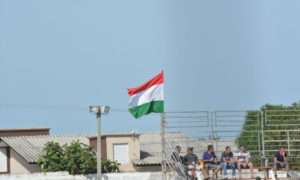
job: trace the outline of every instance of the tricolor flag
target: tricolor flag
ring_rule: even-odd
[[[153,112],[156,113],[160,113],[164,112],[164,92],[163,94],[164,78],[163,71],[160,72],[160,73],[150,80],[143,84],[137,87],[128,89],[128,95],[130,96],[129,105],[129,112],[136,118],[138,118],[144,115],[146,115]]]

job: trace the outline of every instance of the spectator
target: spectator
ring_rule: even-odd
[[[219,170],[220,170],[220,166],[218,165],[217,158],[214,151],[213,145],[208,145],[207,151],[203,153],[203,158],[202,158],[204,162],[203,174],[206,180],[208,178],[209,170],[209,169],[213,169],[214,173],[214,174],[216,177]]]
[[[184,164],[186,167],[186,172],[188,177],[193,180],[196,179],[196,166],[198,162],[198,158],[193,152],[193,147],[189,147],[187,150],[187,154],[184,156],[183,160]]]
[[[228,168],[232,169],[232,175],[234,179],[236,175],[236,164],[233,157],[233,154],[230,147],[228,146],[224,149],[226,150],[222,153],[221,160],[221,166],[223,170],[223,175],[225,179],[229,178],[227,176],[227,170]]]
[[[275,172],[276,177],[277,175],[277,170],[279,169],[283,169],[288,170],[288,166],[287,155],[283,147],[281,147],[278,152],[274,155],[273,163],[273,167]]]
[[[237,155],[237,165],[239,173],[239,177],[241,180],[242,176],[241,173],[242,168],[249,168],[251,172],[251,178],[255,177],[253,175],[253,165],[250,160],[251,156],[249,152],[248,152],[244,146],[240,146],[240,150]]]
[[[198,160],[197,154],[196,156],[193,152],[193,147],[189,147],[187,150],[187,154],[184,156],[183,160],[185,165],[192,164],[197,164]]]

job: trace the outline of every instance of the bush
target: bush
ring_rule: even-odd
[[[48,142],[45,146],[40,157],[39,158],[37,162],[43,172],[54,171],[60,171],[65,169],[64,164],[62,163],[63,155],[64,157],[64,152],[63,148],[58,144],[60,143],[52,142]]]
[[[106,160],[102,160],[102,164],[101,162],[102,168],[102,172],[108,173],[109,172],[119,172],[119,166],[120,164],[118,162],[114,161]]]
[[[48,142],[45,146],[37,162],[43,172],[67,171],[71,174],[85,174],[96,173],[96,155],[94,151],[88,146],[77,141],[73,141],[71,144],[67,145],[60,146],[59,143],[53,142]],[[119,163],[114,161],[106,160],[102,160],[102,172],[108,173],[111,172],[119,172]]]
[[[71,174],[84,174],[95,173],[96,171],[96,158],[95,154],[92,150],[91,148],[86,145],[79,142],[80,141],[75,141],[68,145],[64,145],[64,151],[63,162],[65,165],[65,169]]]

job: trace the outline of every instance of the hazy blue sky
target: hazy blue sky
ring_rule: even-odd
[[[280,0],[228,0],[224,1],[214,0],[150,0],[146,1],[138,0],[101,1],[95,0],[28,0],[24,1],[0,0],[0,112],[1,128],[50,127],[56,133],[95,133],[95,116],[89,113],[87,107],[91,104],[108,104],[114,109],[111,113],[103,118],[103,128],[105,132],[141,131],[157,131],[159,127],[159,117],[152,115],[136,121],[126,112],[128,99],[126,88],[138,85],[163,69],[166,77],[165,94],[166,110],[237,110],[256,109],[266,103],[288,104],[299,100],[300,94],[300,1],[294,0],[286,1]]]

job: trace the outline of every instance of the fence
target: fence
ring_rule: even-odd
[[[239,145],[244,145],[251,153],[252,159],[257,166],[262,162],[262,159],[267,158],[271,162],[274,154],[281,146],[285,147],[289,158],[291,167],[296,168],[300,167],[300,110],[283,111],[281,110],[273,111],[268,111],[263,111],[199,111],[177,112],[169,112],[165,113],[162,128],[164,138],[163,149],[163,159],[169,167],[169,171],[174,171],[177,169],[172,164],[172,160],[170,157],[174,151],[176,145],[180,145],[182,148],[182,153],[185,154],[187,147],[193,147],[195,154],[201,157],[202,153],[206,150],[208,144],[214,145],[217,156],[220,156],[221,152],[223,152],[226,146],[231,146],[233,151],[237,151]]]
[[[262,151],[263,155],[267,157],[270,161],[272,156],[275,152],[277,150],[281,147],[285,148],[290,161],[290,167],[300,169],[300,110],[269,110],[262,112],[263,120],[262,124],[263,128],[262,139]]]

